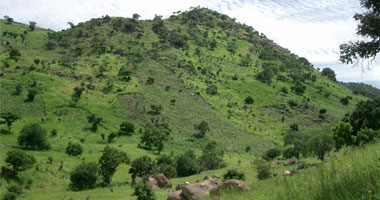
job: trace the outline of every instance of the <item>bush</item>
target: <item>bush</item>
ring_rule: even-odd
[[[242,172],[240,172],[235,169],[229,169],[226,171],[228,172],[223,175],[224,180],[234,179],[241,180],[245,180],[245,174]]]
[[[340,99],[340,103],[343,105],[348,105],[349,101],[350,100],[346,97]]]
[[[324,68],[321,73],[322,73],[322,75],[327,77],[328,78],[333,81],[336,81],[336,75],[334,71],[330,68]]]
[[[276,147],[271,147],[273,148],[268,149],[263,156],[263,159],[268,160],[272,160],[278,156],[281,155],[281,151]]]
[[[150,77],[149,76],[146,82],[149,86],[150,85],[154,84],[154,78]]]
[[[286,87],[282,87],[281,90],[284,94],[287,94],[288,92],[288,88]]]
[[[101,177],[101,181],[103,185],[108,185],[111,183],[112,177],[116,171],[117,167],[122,163],[128,164],[130,160],[126,154],[126,153],[117,150],[108,146],[106,146],[103,151],[103,153],[99,160],[99,165],[100,167],[99,174]]]
[[[22,186],[15,185],[11,185],[7,187],[8,192],[12,192],[17,194],[18,195],[22,194],[23,193],[23,189]]]
[[[102,118],[97,116],[95,115],[97,114],[91,114],[87,116],[88,122],[92,124],[91,130],[95,132],[96,132],[98,127],[102,121]]]
[[[253,98],[250,96],[249,96],[245,99],[245,103],[248,104],[253,104],[254,102]]]
[[[27,169],[31,168],[36,161],[34,157],[30,155],[28,155],[24,152],[20,150],[15,150],[7,152],[7,155],[5,160],[8,164],[12,165],[13,171],[15,172],[19,171],[23,171]]]
[[[37,95],[37,91],[35,90],[29,90],[28,92],[26,101],[31,102],[33,102],[36,95]]]
[[[332,137],[328,134],[324,134],[326,133],[322,134],[315,135],[308,140],[307,145],[309,149],[310,152],[315,155],[321,160],[324,161],[324,158],[325,154],[332,150],[334,146],[334,141]]]
[[[23,86],[21,84],[17,84],[15,88],[15,95],[19,96],[22,92]]]
[[[136,196],[137,196],[137,200],[156,200],[156,197],[152,189],[152,186],[148,184],[138,184],[136,187],[133,195]]]
[[[83,163],[76,167],[74,171],[71,173],[70,178],[70,182],[71,180],[70,186],[72,190],[80,190],[94,188],[95,185],[98,178],[98,173],[99,169],[96,163]]]
[[[184,177],[196,174],[199,172],[199,166],[197,162],[196,161],[196,157],[193,151],[189,150],[190,151],[187,151],[183,154],[177,157],[176,162],[176,167],[177,173],[179,177]]]
[[[208,170],[212,170],[221,168],[226,166],[226,165],[223,160],[223,151],[218,149],[217,150],[217,146],[216,142],[209,142],[202,150],[202,154],[198,159],[200,164],[204,169]]]
[[[50,145],[47,140],[46,135],[46,131],[38,124],[27,124],[22,129],[18,138],[18,144],[21,146],[25,146],[26,148],[42,150],[50,149]]]
[[[271,162],[266,161],[261,159],[257,159],[254,163],[255,167],[257,171],[257,178],[260,180],[266,179],[270,177],[271,173],[270,172],[271,166]]]
[[[199,132],[196,134],[194,134],[195,137],[200,138],[204,138],[206,133],[210,131],[210,129],[207,122],[205,121],[201,121],[199,124],[195,124],[194,126],[194,130],[195,129]]]
[[[2,200],[16,200],[17,194],[13,192],[6,192],[3,197]]]
[[[80,144],[76,143],[69,142],[69,143],[66,149],[66,154],[68,154],[70,156],[78,156],[82,154],[83,150],[82,146]]]
[[[156,161],[157,167],[159,172],[164,174],[167,178],[171,178],[176,177],[177,171],[176,173],[175,163],[173,159],[169,156],[165,155],[162,155],[156,159]]]
[[[212,84],[213,85],[209,85],[206,90],[206,93],[211,95],[215,95],[218,93],[218,89],[217,86]]]

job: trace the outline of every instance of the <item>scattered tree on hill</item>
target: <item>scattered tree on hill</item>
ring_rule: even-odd
[[[272,160],[278,156],[282,154],[281,153],[280,149],[276,148],[278,147],[273,147],[269,149],[268,149],[262,157],[263,159],[268,161],[271,160]]]
[[[183,154],[177,157],[176,162],[176,167],[177,173],[179,177],[184,177],[196,174],[199,172],[199,165],[196,160],[196,157],[193,151],[189,150]]]
[[[223,179],[225,180],[234,179],[241,180],[245,180],[245,174],[242,172],[240,172],[235,169],[228,169],[226,173],[223,175]]]
[[[216,85],[210,84],[212,85],[210,85],[207,87],[206,92],[207,94],[216,95],[218,93],[218,89]]]
[[[253,98],[250,96],[249,96],[245,99],[245,103],[248,104],[253,104],[254,102]]]
[[[104,185],[108,185],[111,183],[112,177],[116,171],[117,167],[121,164],[123,163],[128,164],[130,161],[126,153],[117,150],[108,146],[106,146],[103,151],[103,153],[99,160],[99,165],[100,167],[99,174],[101,178],[101,183]]]
[[[135,189],[135,190],[133,194],[135,196],[137,196],[137,200],[155,200],[157,199],[152,188],[152,185],[148,184],[138,184]]]
[[[237,50],[237,45],[234,43],[233,42],[229,42],[227,45],[227,49],[233,56],[236,52]]]
[[[39,124],[28,124],[23,127],[17,140],[18,140],[18,144],[27,148],[41,150],[50,148],[50,145],[47,140],[46,134],[46,130],[42,128]]]
[[[83,150],[82,146],[80,144],[76,143],[69,142],[67,147],[66,150],[66,154],[68,154],[70,156],[78,156],[82,154]]]
[[[291,87],[291,91],[296,93],[298,95],[303,95],[304,91],[305,93],[306,86],[302,85],[301,83],[297,83],[296,85]]]
[[[380,99],[376,99],[374,100],[362,101],[357,104],[354,111],[353,111],[349,117],[349,122],[353,128],[353,132],[355,133],[365,128],[369,128],[373,130],[379,130],[380,128]]]
[[[174,159],[167,155],[160,155],[156,160],[157,167],[159,172],[164,174],[167,178],[171,178],[176,177],[177,171],[176,173],[175,163]]]
[[[154,84],[154,78],[150,77],[149,76],[146,82],[149,86],[150,85]]]
[[[135,128],[134,124],[126,121],[125,121],[121,123],[120,128],[118,132],[119,137],[120,136],[124,136],[125,135],[130,136],[134,134]]]
[[[3,195],[2,200],[16,200],[17,196],[17,194],[13,192],[8,192],[10,191],[7,192]]]
[[[14,94],[18,96],[22,93],[23,87],[21,84],[17,84],[15,88],[15,93]]]
[[[158,115],[160,114],[162,109],[162,105],[160,105],[152,104],[151,107],[151,111],[149,111],[149,114],[154,115]]]
[[[142,17],[138,14],[136,12],[135,15],[134,13],[132,17],[134,20],[138,20],[140,18],[138,17]]]
[[[75,25],[71,22],[67,22],[70,27],[70,28],[74,29],[75,27]]]
[[[29,27],[30,31],[34,31],[37,23],[32,21],[29,22]]]
[[[4,120],[5,121],[0,121],[0,124],[6,124],[8,128],[8,130],[9,132],[11,128],[13,123],[17,121],[17,120],[21,118],[20,117],[16,115],[9,112],[5,113],[1,113],[0,115],[0,118]]]
[[[122,66],[124,67],[121,67],[118,73],[119,80],[127,82],[129,82],[131,79],[130,75],[131,73],[127,67],[126,66]]]
[[[344,146],[347,145],[349,146],[354,144],[354,139],[352,133],[352,128],[350,124],[345,122],[341,122],[336,125],[336,126],[332,128],[333,136],[333,137],[335,141],[335,145],[336,149],[339,149]]]
[[[8,152],[7,152],[5,160],[6,162],[7,163],[12,166],[14,172],[23,171],[24,171],[27,169],[31,168],[36,161],[34,157],[30,155],[29,155],[24,152],[20,150],[13,150]]]
[[[152,174],[153,169],[155,168],[155,164],[150,157],[146,156],[143,156],[132,161],[131,166],[130,170],[129,168],[129,172],[131,175],[132,181],[137,177],[143,177],[145,178]]]
[[[343,105],[348,105],[349,101],[350,100],[346,97],[340,99],[340,103]]]
[[[289,125],[291,131],[298,131],[299,129],[298,130],[298,125],[296,123],[292,123],[294,124]]]
[[[314,154],[315,155],[322,161],[324,161],[325,155],[325,154],[329,152],[333,149],[334,145],[334,139],[329,134],[321,133],[323,134],[318,134],[313,136],[308,140],[307,145],[309,149],[310,153]]]
[[[95,115],[97,114],[91,114],[87,116],[88,122],[92,124],[91,130],[95,132],[97,131],[98,127],[102,121],[102,118],[97,116]]]
[[[75,102],[77,102],[80,98],[82,94],[85,89],[82,87],[76,87],[72,90],[74,90],[74,92],[72,96],[72,100]]]
[[[254,165],[256,169],[257,173],[257,177],[260,181],[261,180],[265,179],[270,178],[271,174],[270,170],[271,168],[271,162],[266,161],[262,159],[257,159],[254,161]]]
[[[196,137],[199,138],[204,138],[206,134],[206,133],[210,131],[210,129],[207,122],[203,120],[203,122],[202,120],[199,124],[195,124],[194,127],[194,129],[198,131],[198,133],[193,135]]]
[[[325,108],[321,108],[323,109],[320,109],[319,113],[319,117],[320,119],[324,119],[325,117],[325,115],[327,111]]]
[[[289,146],[288,147],[283,153],[284,158],[289,158],[293,157],[300,158],[301,154],[306,154],[307,152],[307,145],[308,137],[304,133],[298,132],[290,131],[284,135],[284,142],[285,146]]]
[[[322,76],[323,75],[329,78],[330,80],[335,81],[336,81],[336,75],[334,71],[330,68],[323,68],[322,72]]]
[[[368,59],[372,58],[374,60],[376,56],[380,51],[380,24],[379,20],[380,16],[380,3],[376,0],[361,0],[361,5],[365,10],[365,12],[361,14],[355,14],[354,19],[359,22],[357,30],[357,34],[363,38],[363,40],[354,42],[352,41],[346,44],[340,45],[340,61],[347,64],[352,63],[356,60],[358,61],[362,59]]]
[[[257,79],[262,82],[265,83],[271,83],[271,80],[275,74],[274,73],[273,69],[270,67],[264,67],[262,71],[257,74]]]
[[[28,90],[27,98],[26,101],[31,102],[33,102],[35,98],[36,94],[37,96],[37,91],[32,89],[30,90]]]
[[[75,191],[81,190],[94,188],[95,184],[98,179],[98,174],[99,168],[97,164],[95,163],[82,163],[73,170],[70,175],[70,188]]]
[[[4,18],[7,22],[7,24],[10,24],[14,21],[13,18],[12,18],[7,15],[5,15]]]
[[[362,128],[357,134],[356,141],[354,142],[358,145],[361,145],[370,143],[375,141],[375,139],[380,137],[380,130],[375,131],[369,128]]]
[[[12,48],[9,53],[9,58],[15,60],[17,62],[19,58],[20,56],[21,58],[21,54],[19,50],[17,49]]]
[[[202,154],[199,158],[199,161],[201,165],[204,169],[208,170],[212,170],[221,168],[226,166],[226,165],[223,160],[223,151],[217,148],[217,146],[216,142],[213,141],[208,143],[207,144],[202,150]]]
[[[47,50],[54,50],[56,48],[57,44],[54,40],[48,40],[48,41],[45,46]]]
[[[163,150],[164,146],[164,143],[170,138],[170,134],[171,130],[170,129],[166,123],[161,123],[156,120],[152,123],[147,123],[142,136],[141,137],[140,143],[143,144],[149,148],[155,147],[158,151],[159,153]]]

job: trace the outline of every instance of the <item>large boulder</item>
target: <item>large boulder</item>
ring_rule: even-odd
[[[222,183],[218,190],[219,191],[227,191],[231,190],[240,191],[249,191],[249,187],[242,181],[235,179],[231,179]]]
[[[185,198],[187,200],[199,200],[203,198],[211,193],[216,191],[219,187],[221,184],[220,180],[217,178],[213,178],[209,179],[206,179],[199,183],[186,185],[182,187],[182,194]]]
[[[168,200],[185,200],[183,196],[182,195],[182,190],[177,190],[179,191],[175,191],[171,193],[170,193],[167,199]]]
[[[156,179],[149,177],[148,180],[148,184],[151,185],[153,190],[155,190],[160,189],[158,185],[158,183]]]
[[[155,174],[149,177],[155,179],[157,182],[158,187],[161,188],[171,188],[172,186],[172,185],[168,178],[164,175],[160,173],[156,173],[158,174]]]
[[[292,158],[288,160],[288,161],[283,164],[284,166],[293,165],[299,162],[297,158],[296,157],[292,157]]]

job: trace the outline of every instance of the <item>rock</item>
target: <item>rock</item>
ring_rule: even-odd
[[[168,200],[185,200],[182,195],[182,190],[177,190],[179,191],[175,191],[171,193],[170,193],[167,199]]]
[[[249,187],[242,181],[234,179],[230,179],[222,183],[218,190],[218,191],[222,190],[226,191],[230,190],[241,191],[249,191]]]
[[[217,190],[221,184],[221,180],[220,182],[219,178],[212,178],[210,179],[211,178],[207,179],[199,183],[199,184],[203,185],[207,185],[211,186],[211,188],[210,192],[213,192]]]
[[[152,189],[154,190],[161,189],[159,187],[156,179],[149,177],[148,180],[148,184],[151,185],[152,185]]]
[[[172,186],[172,185],[169,179],[164,175],[160,173],[156,173],[158,174],[155,174],[149,177],[155,179],[159,188],[171,188]]]
[[[132,186],[138,184],[138,183],[142,182],[142,178],[140,177],[136,177],[133,179]]]
[[[287,170],[288,171],[284,171],[283,175],[286,176],[290,176],[292,174],[291,171]]]
[[[282,165],[286,166],[295,164],[299,162],[297,158],[294,157],[290,159]]]
[[[200,200],[206,196],[209,195],[211,190],[212,190],[212,186],[208,185],[202,185],[199,183],[197,184],[193,184],[187,185],[182,188],[182,193],[186,200]]]

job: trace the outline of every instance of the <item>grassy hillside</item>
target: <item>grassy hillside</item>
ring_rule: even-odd
[[[351,82],[347,83],[343,83],[343,85],[350,89],[356,94],[360,94],[369,98],[373,99],[380,98],[380,89],[373,87],[373,86],[362,83],[356,83]]]
[[[171,130],[171,140],[165,143],[163,154],[177,155],[191,148],[200,155],[200,148],[210,140],[216,141],[226,152],[224,158],[227,163],[226,168],[206,173],[211,175],[223,173],[227,168],[244,166],[250,176],[246,182],[255,182],[254,171],[248,164],[254,156],[261,156],[264,151],[276,145],[282,145],[282,135],[289,130],[289,124],[297,123],[300,131],[309,134],[330,131],[331,127],[343,118],[344,114],[351,111],[356,103],[367,98],[358,95],[323,76],[304,58],[300,58],[274,43],[251,27],[237,23],[229,17],[207,9],[196,8],[163,20],[158,15],[153,21],[111,17],[107,16],[81,23],[69,29],[58,32],[37,28],[32,32],[27,25],[14,22],[9,24],[4,20],[0,20],[1,32],[1,95],[1,112],[17,113],[20,117],[9,133],[5,125],[1,126],[1,166],[7,165],[4,160],[7,151],[19,148],[17,138],[23,126],[28,123],[40,123],[48,132],[51,151],[27,151],[37,157],[37,167],[19,174],[25,185],[29,179],[32,185],[19,199],[86,199],[120,199],[131,198],[133,191],[130,186],[129,166],[123,165],[119,167],[112,181],[114,192],[105,187],[76,193],[69,190],[69,173],[81,162],[97,162],[104,147],[108,145],[125,152],[133,159],[145,155],[156,157],[156,152],[137,147],[140,136],[147,122],[154,118],[167,122]],[[129,137],[119,137],[109,144],[101,138],[117,131],[124,120],[134,123],[137,127],[137,133]],[[78,158],[68,156],[65,152],[68,142],[76,142],[83,145],[84,153]],[[210,130],[203,139],[194,138],[194,125],[202,121],[208,122]],[[104,119],[96,133],[92,132],[86,116],[93,113]],[[78,102],[71,100],[76,86],[85,89]],[[204,174],[192,177],[172,179],[174,183],[203,178]],[[37,94],[33,102],[25,101],[29,90],[36,90]],[[163,106],[158,115],[152,113],[152,106]],[[22,85],[21,95],[14,95],[17,85]],[[324,118],[318,117],[321,109],[328,110]],[[340,103],[342,97],[350,100],[347,106]],[[249,95],[254,102],[250,105],[244,101]],[[169,191],[158,191],[161,200]],[[21,55],[11,59],[12,52],[18,51]],[[54,129],[58,130],[55,138],[50,133]],[[244,151],[248,146],[252,149],[248,152]],[[2,180],[4,187],[9,184]],[[54,162],[48,162],[50,156]]]

